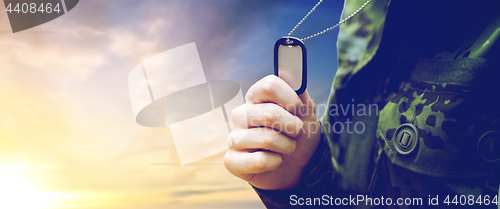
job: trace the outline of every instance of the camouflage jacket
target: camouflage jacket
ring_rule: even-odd
[[[435,203],[440,207],[453,207],[460,206],[497,208],[499,182],[500,144],[500,81],[500,42],[498,38],[500,31],[500,18],[494,2],[452,1],[403,1],[373,0],[363,11],[341,26],[338,38],[338,68],[332,87],[327,111],[321,120],[324,131],[321,142],[313,158],[305,170],[300,184],[295,189],[283,191],[266,191],[255,188],[267,208],[307,207],[313,205],[342,205],[352,208],[425,208]],[[343,19],[365,4],[364,0],[348,0],[344,6]],[[393,205],[381,204],[380,197],[391,198]],[[409,199],[411,203],[398,205],[397,198]],[[379,198],[378,206],[373,202],[366,202],[366,198]],[[338,111],[339,106],[348,109],[346,113]],[[334,199],[325,200],[323,195],[328,195]],[[344,124],[342,132],[338,123]],[[300,203],[297,198],[304,198]]]

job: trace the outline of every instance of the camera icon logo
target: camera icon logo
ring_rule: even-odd
[[[244,100],[240,85],[234,81],[224,80],[212,80],[207,82],[195,43],[193,42],[158,54],[142,62],[133,68],[128,77],[129,90],[133,111],[137,124],[148,127],[169,127],[171,131],[174,142],[181,165],[200,160],[218,153],[228,148],[227,136],[234,126],[229,115],[234,108],[243,104]]]

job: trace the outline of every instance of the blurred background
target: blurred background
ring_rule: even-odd
[[[126,0],[84,0],[68,13],[48,23],[13,34],[5,10],[0,11],[0,208],[13,209],[54,209],[58,208],[87,209],[233,208],[264,208],[258,197],[247,183],[231,175],[222,164],[224,152],[198,162],[181,166],[168,128],[148,128],[136,124],[129,99],[127,76],[131,69],[143,60],[161,52],[195,41],[207,80],[220,79],[232,80],[241,84],[244,94],[253,83],[273,72],[273,49],[275,41],[289,32],[318,1],[287,1],[189,0],[185,1],[151,0],[140,1]],[[336,52],[337,29],[305,42],[308,53],[308,90],[317,104],[326,104],[337,65]],[[325,0],[316,10],[292,35],[302,38],[313,34],[339,22],[343,0]]]

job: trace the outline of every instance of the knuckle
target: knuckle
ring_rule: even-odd
[[[278,120],[280,116],[280,113],[278,109],[274,107],[277,105],[271,104],[267,104],[269,105],[265,105],[262,112],[264,121],[267,122],[273,122]]]
[[[268,149],[270,149],[274,148],[276,143],[277,139],[276,135],[271,132],[272,131],[267,131],[267,132],[263,137],[263,146]]]
[[[267,171],[269,171],[276,170],[281,164],[283,160],[282,156],[280,155],[278,156],[272,156],[272,160],[269,161],[271,161],[268,166]]]
[[[228,138],[228,143],[230,144],[230,148],[234,148],[235,150],[239,150],[246,149],[248,144],[246,142],[245,144],[246,136],[248,133],[248,129],[235,128],[229,135]]]
[[[271,95],[272,94],[277,90],[278,84],[277,80],[275,76],[269,77],[271,76],[267,76],[265,82],[264,81],[261,87],[261,90],[263,94],[267,95]]]
[[[232,110],[231,115],[231,120],[235,123],[241,121],[244,116],[245,112],[245,105],[240,105]]]
[[[275,113],[272,111],[264,111],[263,116],[263,118],[266,123],[269,122],[275,121],[276,117],[277,117]]]
[[[260,154],[254,156],[251,167],[253,168],[254,172],[258,173],[263,172],[265,168],[266,162],[264,155],[265,154],[260,153]]]
[[[273,75],[270,75],[263,78],[256,83],[251,86],[247,92],[246,96],[245,97],[246,101],[251,101],[255,98],[258,98],[259,96],[272,94],[275,91],[278,77],[277,77]]]

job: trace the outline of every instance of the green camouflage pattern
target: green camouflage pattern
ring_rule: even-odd
[[[324,131],[319,147],[305,171],[300,185],[293,190],[281,191],[266,191],[255,188],[267,208],[290,208],[289,195],[294,194],[305,197],[319,197],[326,194],[338,197],[346,197],[350,195],[368,195],[372,197],[422,197],[425,204],[421,206],[396,206],[391,208],[426,208],[428,196],[440,196],[440,206],[435,208],[447,207],[442,202],[447,195],[473,195],[475,199],[481,195],[493,196],[499,194],[500,174],[500,162],[489,162],[482,158],[478,143],[482,135],[490,131],[500,131],[500,81],[500,42],[498,38],[500,31],[500,20],[498,16],[471,30],[478,35],[443,50],[439,48],[427,54],[415,53],[397,44],[412,35],[403,30],[400,34],[398,18],[404,15],[410,3],[403,1],[373,0],[363,11],[341,26],[338,39],[338,68],[329,98],[329,105],[378,104],[379,115],[359,116],[349,113],[345,115],[329,115],[327,110],[321,121]],[[410,122],[413,116],[418,130],[419,142],[414,151],[407,155],[398,154],[394,146],[394,132],[400,125]],[[328,125],[349,120],[353,123],[362,122],[367,126],[364,133],[334,133]],[[347,0],[345,4],[342,19],[348,16],[367,1],[361,0]],[[372,208],[373,206],[356,205],[351,208]],[[425,6],[433,5],[434,1],[423,1]],[[496,204],[485,207],[497,208]],[[500,149],[497,144],[494,151]],[[353,111],[359,110],[358,105]]]
[[[338,48],[338,67],[333,84],[335,89],[345,88],[348,80],[368,63],[376,53],[382,36],[382,30],[384,26],[385,16],[389,1],[385,0],[378,0],[372,2],[349,21],[340,26],[337,50]],[[343,20],[356,11],[367,1],[364,0],[354,0],[345,2],[341,18]]]
[[[471,90],[469,86],[445,83],[431,83],[424,81],[411,80],[402,84],[399,92],[388,102],[380,113],[377,131],[379,142],[392,163],[416,172],[437,177],[472,177],[487,176],[493,174],[493,167],[487,162],[482,159],[477,151],[477,141],[481,134],[493,128],[488,125],[491,120],[487,115],[476,115],[471,111],[466,111],[470,106],[468,98]],[[410,156],[401,155],[395,149],[393,139],[395,131],[401,124],[408,123],[414,115],[419,138],[418,150]],[[463,162],[478,162],[476,163],[467,163]]]

